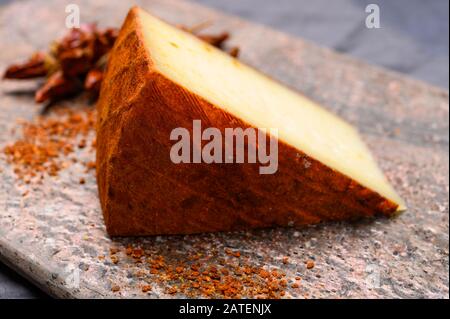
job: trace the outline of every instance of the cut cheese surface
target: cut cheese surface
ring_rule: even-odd
[[[278,129],[279,139],[329,167],[354,180],[398,205],[397,211],[405,210],[405,204],[389,183],[355,129],[349,124],[309,99],[293,91],[191,35],[176,28],[139,9],[139,18],[142,24],[142,31],[145,45],[157,71],[173,82],[190,91],[254,127]]]

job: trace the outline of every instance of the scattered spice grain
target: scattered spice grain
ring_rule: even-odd
[[[152,290],[152,287],[149,285],[145,285],[143,286],[142,287],[142,292],[146,293]]]
[[[118,285],[114,285],[111,287],[111,291],[114,292],[119,292],[120,291],[120,287]]]
[[[112,255],[111,257],[110,255],[111,262],[114,264],[118,264],[119,260],[119,259],[116,255]]]
[[[314,268],[315,264],[314,261],[310,260],[309,259],[306,263],[306,267],[307,269],[311,269]]]
[[[176,287],[173,287],[169,288],[168,292],[169,294],[173,294],[177,293],[177,288]]]

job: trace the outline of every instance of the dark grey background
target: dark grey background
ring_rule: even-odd
[[[377,65],[382,66],[448,89],[449,83],[449,0],[441,0],[323,0],[191,0],[200,3],[211,6],[248,19],[271,26],[282,31],[298,36]],[[25,298],[46,297],[41,292],[0,263],[0,298]],[[366,29],[365,24],[366,15],[365,10],[368,3],[375,3],[379,5],[381,13],[381,29]],[[0,0],[0,5],[10,2],[10,0]]]

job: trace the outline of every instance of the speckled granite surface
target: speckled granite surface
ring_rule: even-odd
[[[242,47],[242,59],[316,100],[359,127],[389,179],[407,202],[409,210],[398,218],[323,225],[298,229],[273,229],[248,232],[130,239],[111,239],[106,235],[99,207],[95,179],[92,174],[85,174],[82,165],[73,165],[61,172],[59,178],[46,178],[42,186],[31,186],[29,194],[23,198],[24,186],[20,185],[2,155],[0,162],[0,258],[46,291],[57,297],[142,297],[159,298],[184,296],[166,294],[164,285],[152,282],[150,277],[146,278],[154,288],[151,293],[143,294],[140,288],[143,280],[132,275],[144,268],[144,264],[136,264],[120,250],[118,265],[98,258],[109,253],[110,247],[125,247],[131,243],[175,261],[181,260],[193,250],[206,254],[214,249],[219,253],[212,259],[224,257],[224,247],[236,248],[254,264],[283,269],[289,278],[298,275],[303,278],[300,289],[288,289],[286,297],[303,298],[356,298],[360,297],[381,298],[433,297],[448,298],[449,270],[448,252],[449,244],[448,194],[449,190],[449,115],[448,92],[365,64],[289,36],[185,2],[156,0],[138,2],[145,8],[170,21],[189,25],[208,20],[214,20],[214,28],[233,30],[232,43]],[[36,48],[44,48],[61,30],[64,20],[64,1],[25,1],[0,9],[0,33],[1,43],[0,69],[19,56],[27,56]],[[2,82],[0,88],[0,144],[1,148],[13,138],[11,131],[17,118],[31,118],[41,110],[27,94],[10,94],[19,90],[30,90],[36,83]],[[85,21],[97,20],[102,25],[119,25],[131,4],[127,1],[118,1],[113,5],[108,1],[79,1]],[[83,151],[76,155],[83,160],[93,159],[93,152]],[[316,266],[311,270],[306,270],[304,261],[314,258]],[[81,174],[87,178],[84,186],[77,183]],[[115,293],[111,291],[111,285],[120,285],[121,291]],[[81,105],[87,102],[81,98],[71,103]],[[290,256],[287,265],[280,261],[286,256]]]

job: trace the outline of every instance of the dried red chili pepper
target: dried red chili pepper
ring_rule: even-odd
[[[24,63],[11,65],[5,72],[3,78],[6,79],[28,79],[45,76],[47,74],[48,70],[46,66],[46,54],[42,52],[35,52],[29,60]]]
[[[65,76],[62,71],[58,71],[49,77],[45,84],[36,92],[35,97],[35,101],[38,103],[44,102],[48,100],[54,100],[66,97],[71,96],[81,91],[82,86],[78,78],[70,78]]]
[[[91,69],[86,76],[84,84],[84,89],[94,94],[98,94],[100,90],[101,82],[103,78],[103,71],[102,71],[98,69]]]
[[[206,42],[218,48],[222,48],[224,44],[225,41],[229,39],[230,36],[228,32],[223,32],[217,35],[210,35],[212,34],[206,35],[197,35],[197,37]]]
[[[240,51],[239,47],[233,47],[229,50],[228,54],[229,52],[229,55],[235,58],[237,58],[239,55]]]

